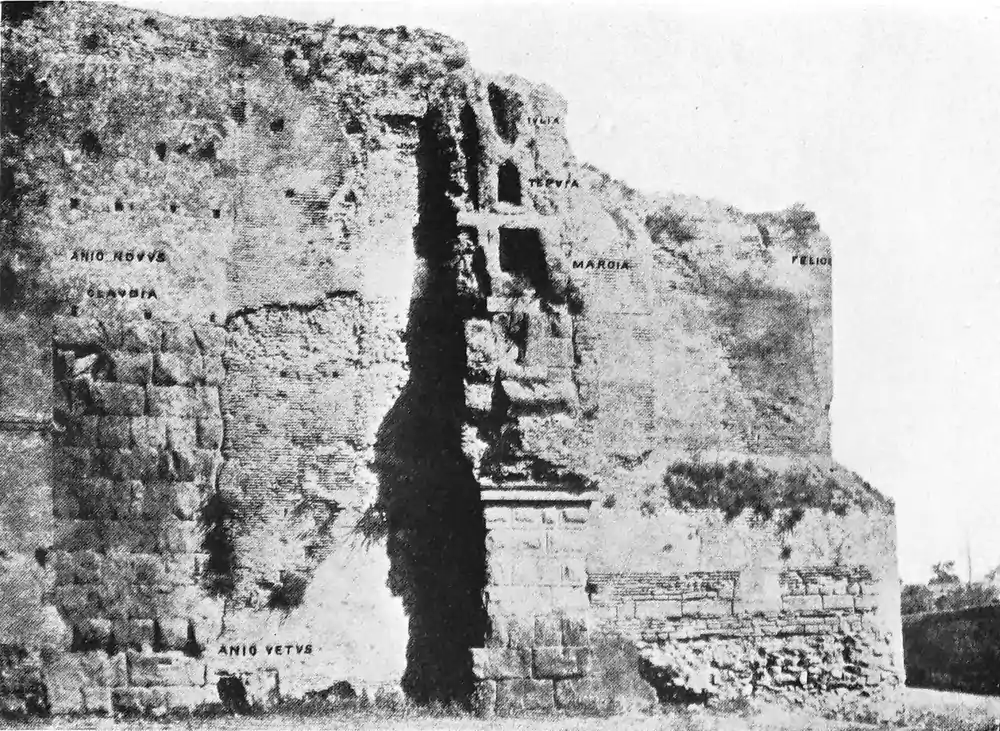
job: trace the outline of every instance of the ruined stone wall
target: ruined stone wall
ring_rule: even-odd
[[[196,21],[99,5],[54,4],[5,15],[5,82],[4,209],[0,444],[7,458],[1,498],[8,604],[0,625],[5,699],[27,710],[139,710],[220,702],[238,711],[291,698],[403,691],[419,702],[470,702],[482,712],[607,707],[627,692],[647,701],[666,688],[663,658],[677,650],[702,659],[716,690],[890,686],[899,673],[892,507],[830,459],[830,243],[804,208],[756,216],[692,198],[645,196],[576,161],[566,139],[566,102],[553,90],[516,77],[476,74],[459,43],[433,32],[298,24],[275,19]],[[665,476],[708,457],[762,461],[778,475],[812,475],[764,505],[755,491],[704,483],[679,494]],[[789,636],[803,643],[799,653],[777,647]],[[764,648],[761,672],[746,658]]]

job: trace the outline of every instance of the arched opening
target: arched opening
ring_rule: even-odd
[[[514,163],[510,161],[506,161],[500,167],[498,173],[498,198],[500,202],[507,202],[520,205],[522,201],[521,185],[519,172]]]

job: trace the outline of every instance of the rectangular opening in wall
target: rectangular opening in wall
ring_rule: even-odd
[[[499,261],[501,270],[524,278],[530,286],[539,291],[544,289],[548,280],[548,276],[544,253],[539,233],[536,229],[517,229],[500,227],[499,232]]]

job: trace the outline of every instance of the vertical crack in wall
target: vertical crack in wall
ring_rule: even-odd
[[[418,151],[419,220],[413,234],[416,251],[423,264],[423,278],[410,308],[407,341],[410,378],[379,428],[375,450],[375,466],[380,478],[380,500],[388,517],[387,549],[391,564],[389,583],[393,592],[402,598],[409,621],[409,639],[403,689],[415,702],[467,703],[473,690],[471,648],[484,644],[486,620],[482,594],[485,583],[485,527],[478,486],[461,444],[462,424],[465,418],[464,380],[467,366],[463,317],[453,269],[459,230],[453,195],[462,194],[456,179],[462,175],[455,142],[441,113],[433,110],[421,121]]]

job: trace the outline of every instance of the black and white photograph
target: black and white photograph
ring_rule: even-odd
[[[252,0],[3,1],[0,60],[0,728],[35,729],[653,731],[1000,731],[1000,159],[1000,6],[993,4],[524,2]]]

